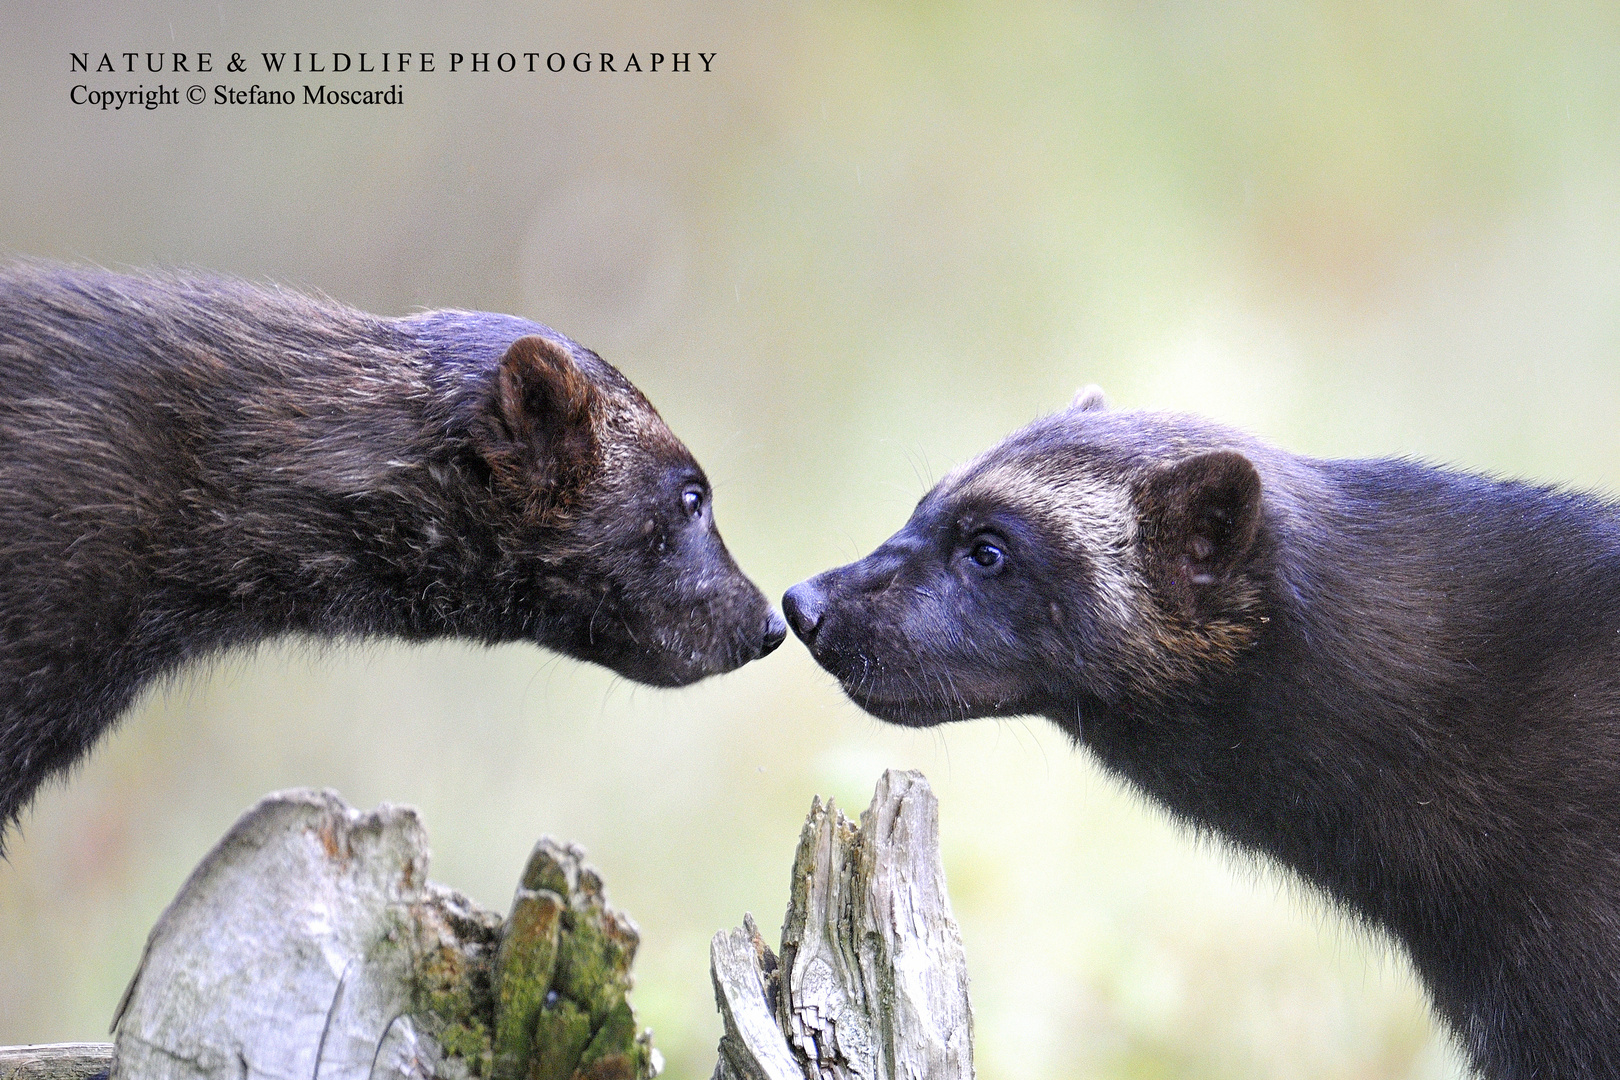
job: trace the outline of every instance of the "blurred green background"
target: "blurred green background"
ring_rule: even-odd
[[[6,3],[0,40],[0,252],[129,266],[180,264],[310,287],[381,314],[453,305],[533,316],[599,349],[645,390],[709,470],[731,550],[769,594],[868,550],[899,526],[931,478],[1095,380],[1122,405],[1196,410],[1311,455],[1407,455],[1615,492],[1620,483],[1620,8],[1612,3],[1114,3],[440,4]],[[147,698],[83,768],[39,798],[0,868],[0,1043],[100,1038],[150,925],[205,848],[262,792],[293,785],[333,786],[362,808],[386,799],[420,806],[435,842],[434,877],[504,909],[529,844],[543,831],[583,843],[644,935],[635,1000],[676,1077],[707,1078],[719,1029],[707,973],[707,939],[749,910],[776,926],[798,829],[813,792],[858,811],[883,767],[922,768],[941,797],[944,856],[973,979],[980,1075],[988,1080],[1064,1078],[1436,1078],[1462,1075],[1400,957],[1270,870],[1197,843],[1109,781],[1041,721],[984,721],[940,731],[896,731],[862,715],[792,641],[761,664],[682,692],[655,692],[528,648],[276,646],[190,671]],[[203,107],[106,114],[68,104],[70,52],[230,51],[501,51],[717,52],[713,74],[407,75],[402,108]],[[87,80],[122,89],[144,76]]]

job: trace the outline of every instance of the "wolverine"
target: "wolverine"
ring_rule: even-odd
[[[188,274],[125,274],[27,262],[0,269],[0,834],[45,780],[79,760],[147,685],[195,660],[288,634],[324,639],[528,641],[656,686],[678,686],[733,669],[772,651],[787,627],[733,561],[715,528],[710,486],[698,464],[636,387],[594,353],[550,328],[509,315],[447,310],[385,319],[291,290]]]
[[[867,557],[789,589],[783,607],[792,629],[855,702],[882,719],[916,727],[982,716],[1043,715],[1181,822],[1283,866],[1404,947],[1440,1015],[1482,1076],[1502,1080],[1620,1077],[1620,507],[1600,497],[1393,460],[1319,460],[1291,454],[1221,425],[1190,416],[1109,410],[1091,387],[1066,411],[1035,422],[949,475],[922,499],[906,526]]]

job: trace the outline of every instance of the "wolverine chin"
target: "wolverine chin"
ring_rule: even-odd
[[[1010,697],[981,701],[971,701],[961,697],[909,693],[876,683],[869,675],[860,679],[838,676],[841,687],[849,698],[871,715],[885,721],[911,727],[927,727],[985,717],[1006,717],[1041,713],[1043,709],[1031,702]],[[918,689],[909,681],[905,691]]]
[[[590,655],[579,654],[577,658],[602,664],[621,676],[641,684],[661,688],[677,688],[690,685],[712,676],[729,673],[771,653],[785,640],[787,626],[776,613],[768,610],[762,627],[757,634],[736,637],[722,648],[696,649],[681,651],[670,649],[652,649],[632,642],[604,653],[600,648],[591,650]]]
[[[881,720],[908,727],[929,727],[970,718],[970,714],[961,703],[948,704],[932,701],[884,697],[858,685],[842,681],[841,685],[847,696],[865,711]]]

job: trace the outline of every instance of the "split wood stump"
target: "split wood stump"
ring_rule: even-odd
[[[386,804],[362,814],[331,791],[296,790],[269,795],[245,814],[197,867],[158,922],[113,1021],[114,1043],[0,1048],[0,1080],[503,1080],[651,1080],[663,1064],[627,1001],[638,935],[634,923],[606,903],[601,880],[577,848],[544,837],[535,845],[506,917],[427,879],[427,838],[414,809]],[[710,974],[725,1027],[713,1080],[971,1080],[972,1032],[964,953],[950,910],[939,856],[937,804],[921,774],[888,772],[858,824],[816,799],[799,841],[779,955],[771,952],[752,921],[714,936]]]

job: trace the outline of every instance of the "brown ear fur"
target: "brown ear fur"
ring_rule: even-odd
[[[570,505],[595,471],[599,456],[593,415],[598,389],[563,346],[535,334],[515,340],[500,360],[492,392],[483,409],[475,440],[481,455],[489,468],[493,487],[520,505],[526,514],[544,516]]]
[[[1199,621],[1222,613],[1231,600],[1229,585],[1240,575],[1255,547],[1260,525],[1262,484],[1254,465],[1243,455],[1229,450],[1204,453],[1158,470],[1142,484],[1137,493],[1147,573],[1155,588],[1181,615]]]

